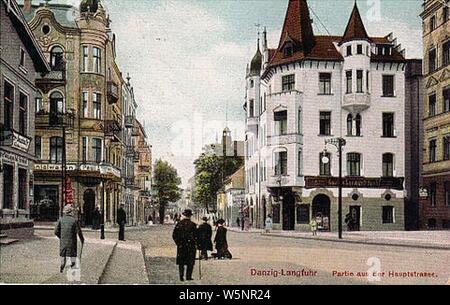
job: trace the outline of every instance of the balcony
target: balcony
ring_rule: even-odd
[[[114,120],[106,120],[105,123],[104,127],[105,129],[105,137],[109,138],[113,141],[116,142],[120,140],[122,128],[120,123],[118,121]]]
[[[133,177],[127,177],[123,180],[125,180],[125,186],[128,188],[133,188],[135,184],[135,178]]]
[[[132,115],[129,115],[125,116],[125,127],[128,128],[133,128],[134,126],[135,117]]]
[[[107,95],[109,104],[116,104],[119,99],[119,88],[117,84],[111,81],[108,81],[107,84]]]
[[[366,93],[350,93],[352,94],[347,94],[344,96],[343,107],[346,110],[354,114],[362,112],[370,107],[371,103],[371,101],[370,94]]]
[[[126,157],[132,159],[133,159],[134,162],[139,162],[140,158],[140,156],[139,152],[135,150],[133,146],[128,146],[126,150]]]
[[[35,123],[36,129],[61,128],[63,127],[68,128],[73,128],[75,119],[73,113],[49,113],[41,112],[36,114],[36,118]]]
[[[45,75],[40,78],[37,78],[35,82],[37,87],[43,91],[45,93],[47,93],[52,90],[58,87],[65,86],[67,82],[66,81],[66,71],[64,70],[54,70]]]

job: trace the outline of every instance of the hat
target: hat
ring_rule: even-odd
[[[223,219],[219,219],[217,222],[217,224],[223,225],[224,223],[225,225],[225,220]]]
[[[192,217],[193,213],[192,210],[188,209],[186,209],[182,214],[183,216],[188,217]]]
[[[73,215],[74,211],[73,207],[70,203],[69,205],[66,205],[63,210],[63,214],[66,215]]]
[[[201,219],[206,222],[207,220],[208,222],[208,216],[207,218],[206,216]]]

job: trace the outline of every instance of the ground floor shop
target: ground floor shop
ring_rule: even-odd
[[[447,174],[423,177],[421,193],[420,208],[420,223],[421,229],[438,230],[450,230],[450,173]]]

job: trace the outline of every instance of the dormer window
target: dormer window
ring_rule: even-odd
[[[290,42],[286,43],[286,44],[284,48],[284,57],[287,58],[292,56],[293,54],[293,46],[291,42]]]

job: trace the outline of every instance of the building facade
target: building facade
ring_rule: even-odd
[[[0,175],[0,231],[5,232],[32,227],[32,221],[30,224],[30,204],[34,198],[33,187],[34,147],[35,119],[35,101],[40,95],[39,91],[35,84],[37,75],[49,73],[50,68],[37,41],[27,23],[20,8],[15,0],[11,1],[0,0],[0,26],[1,30],[0,43]]]
[[[42,98],[37,100],[35,145],[37,162],[34,167],[34,199],[32,213],[33,219],[45,221],[54,221],[60,216],[62,205],[72,203],[77,207],[80,220],[85,227],[93,224],[93,212],[97,206],[102,212],[104,222],[108,225],[115,225],[117,208],[123,203],[134,212],[134,164],[137,158],[133,148],[132,137],[137,106],[129,76],[126,81],[116,62],[116,38],[110,27],[110,20],[101,2],[97,0],[82,0],[79,7],[56,4],[45,4],[33,5],[30,0],[25,0],[23,7],[24,14],[44,53],[52,69],[51,73],[35,81],[42,94]],[[130,224],[135,224],[133,213]]]
[[[404,53],[393,36],[370,37],[366,31],[356,3],[343,36],[314,35],[307,0],[290,0],[279,44],[275,50],[268,47],[265,30],[257,52],[247,69],[246,108],[246,199],[254,226],[261,228],[267,215],[272,215],[275,229],[309,231],[309,222],[313,217],[319,219],[319,228],[326,231],[336,231],[338,226],[338,184],[339,160],[336,147],[325,144],[326,140],[341,138],[346,141],[343,154],[343,215],[352,218],[351,230],[403,230],[405,226],[404,212],[405,198],[405,74],[406,63]]]
[[[450,68],[450,38],[449,5],[446,1],[432,0],[426,0],[423,4],[423,11],[421,15],[423,23],[424,65],[424,109],[423,113],[424,123],[424,137],[423,141],[424,149],[422,180],[421,221],[420,226],[424,229],[450,229],[450,223]]]

